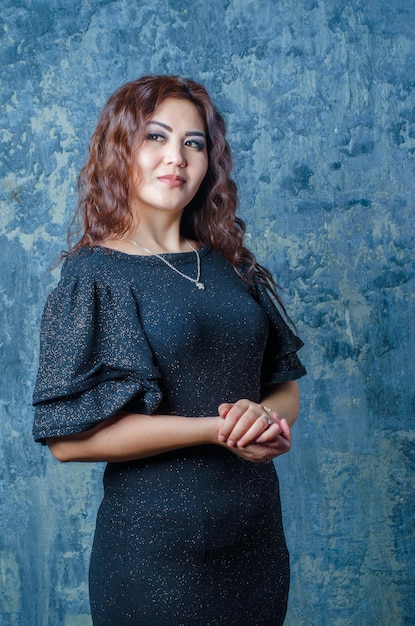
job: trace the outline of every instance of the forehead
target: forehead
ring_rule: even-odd
[[[195,130],[198,128],[205,130],[205,122],[201,112],[197,106],[192,102],[186,99],[172,98],[167,98],[158,106],[150,117],[149,121],[155,120],[165,122],[174,122],[173,128],[178,125],[183,126],[190,125]]]

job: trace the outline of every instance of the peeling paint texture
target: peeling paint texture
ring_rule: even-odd
[[[2,0],[0,52],[0,258],[1,443],[0,506],[1,624],[5,626],[90,626],[87,571],[96,510],[101,496],[102,465],[61,465],[31,438],[32,417],[31,397],[37,365],[39,320],[46,296],[58,278],[59,269],[50,270],[66,243],[66,229],[76,204],[76,176],[85,158],[87,142],[105,99],[121,84],[146,73],[178,73],[203,81],[226,117],[235,160],[234,174],[240,189],[240,213],[248,226],[248,244],[277,277],[288,309],[306,345],[301,354],[310,375],[301,381],[303,400],[291,453],[277,461],[281,482],[286,533],[292,561],[292,585],[286,626],[402,626],[415,623],[414,512],[414,316],[415,0],[119,0]]]

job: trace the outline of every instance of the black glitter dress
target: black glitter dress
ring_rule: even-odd
[[[302,343],[286,325],[263,288],[250,289],[220,255],[208,248],[201,249],[203,292],[155,257],[129,255],[100,248],[82,251],[65,263],[60,283],[48,299],[42,322],[40,364],[34,397],[36,411],[34,434],[36,440],[84,431],[123,408],[136,412],[194,416],[217,415],[218,404],[245,398],[258,401],[277,383],[295,379],[306,373],[296,354]],[[215,445],[188,448],[134,462],[107,464],[104,477],[105,495],[98,513],[90,570],[90,598],[94,626],[276,626],[284,622],[289,582],[289,559],[282,528],[278,481],[273,464],[256,464],[242,460],[227,450]],[[164,256],[188,276],[197,275],[194,252]]]

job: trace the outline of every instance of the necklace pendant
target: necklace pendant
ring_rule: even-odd
[[[203,283],[199,281],[201,273],[201,263],[200,258],[198,252],[186,238],[185,240],[187,244],[188,244],[195,254],[197,259],[197,278],[195,279],[189,276],[181,271],[161,255],[154,252],[145,247],[141,244],[125,236],[122,238],[131,242],[135,246],[140,248],[145,251],[150,255],[156,257],[166,265],[172,270],[184,278],[196,284],[197,288],[200,290],[205,290],[205,287]]]

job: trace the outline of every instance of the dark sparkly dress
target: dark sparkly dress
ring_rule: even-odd
[[[258,402],[277,383],[295,379],[306,373],[296,354],[302,343],[285,324],[263,288],[251,289],[222,257],[207,247],[200,251],[204,292],[169,268],[158,257],[138,256],[96,248],[80,252],[65,262],[60,283],[48,298],[42,322],[40,364],[34,397],[36,408],[34,435],[36,440],[84,431],[124,408],[135,412],[195,416],[217,415],[218,404],[245,398]],[[188,448],[138,461],[107,464],[104,476],[105,495],[99,510],[90,566],[90,598],[94,626],[277,626],[284,621],[289,583],[289,559],[282,528],[278,480],[273,464],[256,464],[242,460],[224,448],[212,445]],[[194,252],[164,256],[188,276],[197,274]]]

